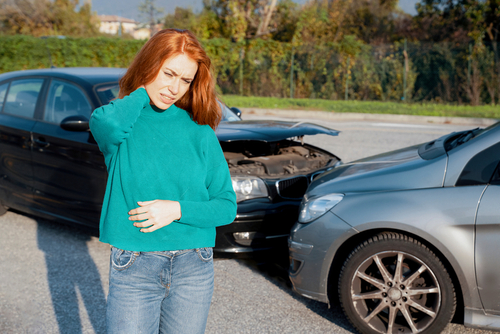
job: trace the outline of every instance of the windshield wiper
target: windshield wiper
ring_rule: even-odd
[[[428,142],[421,145],[418,150],[418,153],[422,159],[426,160],[430,160],[434,159],[443,155],[447,152],[464,143],[470,140],[480,133],[485,130],[479,128],[461,132],[453,132],[449,134],[443,136],[433,141]]]
[[[461,145],[465,143],[476,136],[482,129],[480,128],[477,128],[463,132],[460,133],[453,137],[448,139],[445,144],[445,150],[448,151]]]

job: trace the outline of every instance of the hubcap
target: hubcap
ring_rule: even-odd
[[[357,269],[351,281],[351,297],[353,305],[360,318],[370,327],[378,333],[419,333],[425,330],[435,319],[439,311],[441,303],[441,290],[438,282],[433,272],[422,260],[406,252],[388,251],[376,254],[366,259]]]
[[[402,296],[402,292],[397,288],[391,288],[388,293],[388,297],[393,301],[398,301]]]

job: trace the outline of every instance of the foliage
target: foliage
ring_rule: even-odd
[[[205,12],[211,12],[215,14],[212,18],[216,23],[215,25],[220,28],[221,37],[228,38],[235,42],[240,42],[245,39],[260,38],[266,38],[270,33],[276,29],[276,19],[271,22],[271,18],[276,10],[277,0],[204,0]]]
[[[84,37],[99,36],[98,25],[98,18],[92,15],[90,5],[86,3],[77,11],[76,10],[79,0],[0,0],[0,32],[9,35],[19,34],[37,36],[54,36],[61,35],[75,37]]]
[[[160,8],[155,5],[155,0],[145,0],[139,5],[138,9],[142,16],[146,18],[152,28],[157,22],[157,16],[161,15],[163,12],[163,8]]]
[[[310,0],[301,6],[292,0],[204,0],[204,9],[197,14],[190,8],[177,8],[163,19],[164,26],[191,30],[198,36],[213,61],[219,92],[252,96],[309,98],[313,99],[401,101],[403,97],[412,102],[428,101],[472,105],[487,104],[496,105],[500,100],[500,0],[421,0],[417,6],[418,16],[412,17],[398,10],[398,0]],[[50,66],[49,53],[55,66],[127,66],[143,43],[109,38],[94,38],[39,39],[12,36],[0,38],[0,71]],[[85,5],[76,11],[77,0],[0,0],[0,31],[5,35],[23,34],[37,36],[50,36],[63,35],[71,37],[98,36],[96,25],[89,6]],[[153,0],[143,0],[141,9],[156,23],[158,11]]]
[[[400,101],[405,95],[404,89],[406,80],[406,97],[408,101],[424,101],[469,103],[474,105],[484,103],[495,104],[499,96],[498,76],[495,67],[495,54],[492,46],[471,47],[448,44],[429,44],[409,43],[407,64],[405,62],[403,42],[375,46],[367,45],[350,35],[345,37],[338,43],[299,45],[271,40],[255,39],[236,43],[224,38],[214,38],[201,41],[212,60],[219,91],[223,94],[240,94],[253,96],[314,98],[340,100],[346,97],[351,100]],[[144,42],[114,38],[63,39],[55,38],[36,38],[28,36],[0,36],[0,72],[24,69],[48,67],[52,65],[59,67],[84,66],[127,67]]]
[[[500,24],[500,0],[422,0],[417,5],[418,14],[415,18],[414,23],[414,29],[418,34],[419,39],[437,42],[444,41],[449,41],[461,43],[465,43],[478,40],[483,38],[487,41],[499,40],[498,31]],[[489,36],[485,34],[487,30],[491,30]],[[492,30],[497,34],[493,38]]]
[[[19,70],[42,68],[47,68],[52,65],[58,67],[127,67],[135,55],[144,43],[144,41],[128,40],[124,40],[116,38],[67,38],[63,39],[55,38],[37,38],[29,36],[5,36],[0,38],[0,73]]]

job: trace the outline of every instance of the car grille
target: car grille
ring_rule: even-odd
[[[308,178],[304,176],[300,176],[293,178],[282,180],[276,182],[276,187],[279,195],[284,198],[291,199],[299,199],[303,197],[307,189],[308,185]]]

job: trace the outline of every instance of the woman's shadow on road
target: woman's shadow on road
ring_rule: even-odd
[[[89,252],[87,242],[91,240],[93,232],[82,228],[72,227],[38,219],[37,241],[39,249],[44,252],[47,271],[47,276],[52,302],[60,333],[76,333],[89,332],[85,328],[92,328],[95,333],[105,333],[105,313],[106,301],[100,274],[96,265]]]

